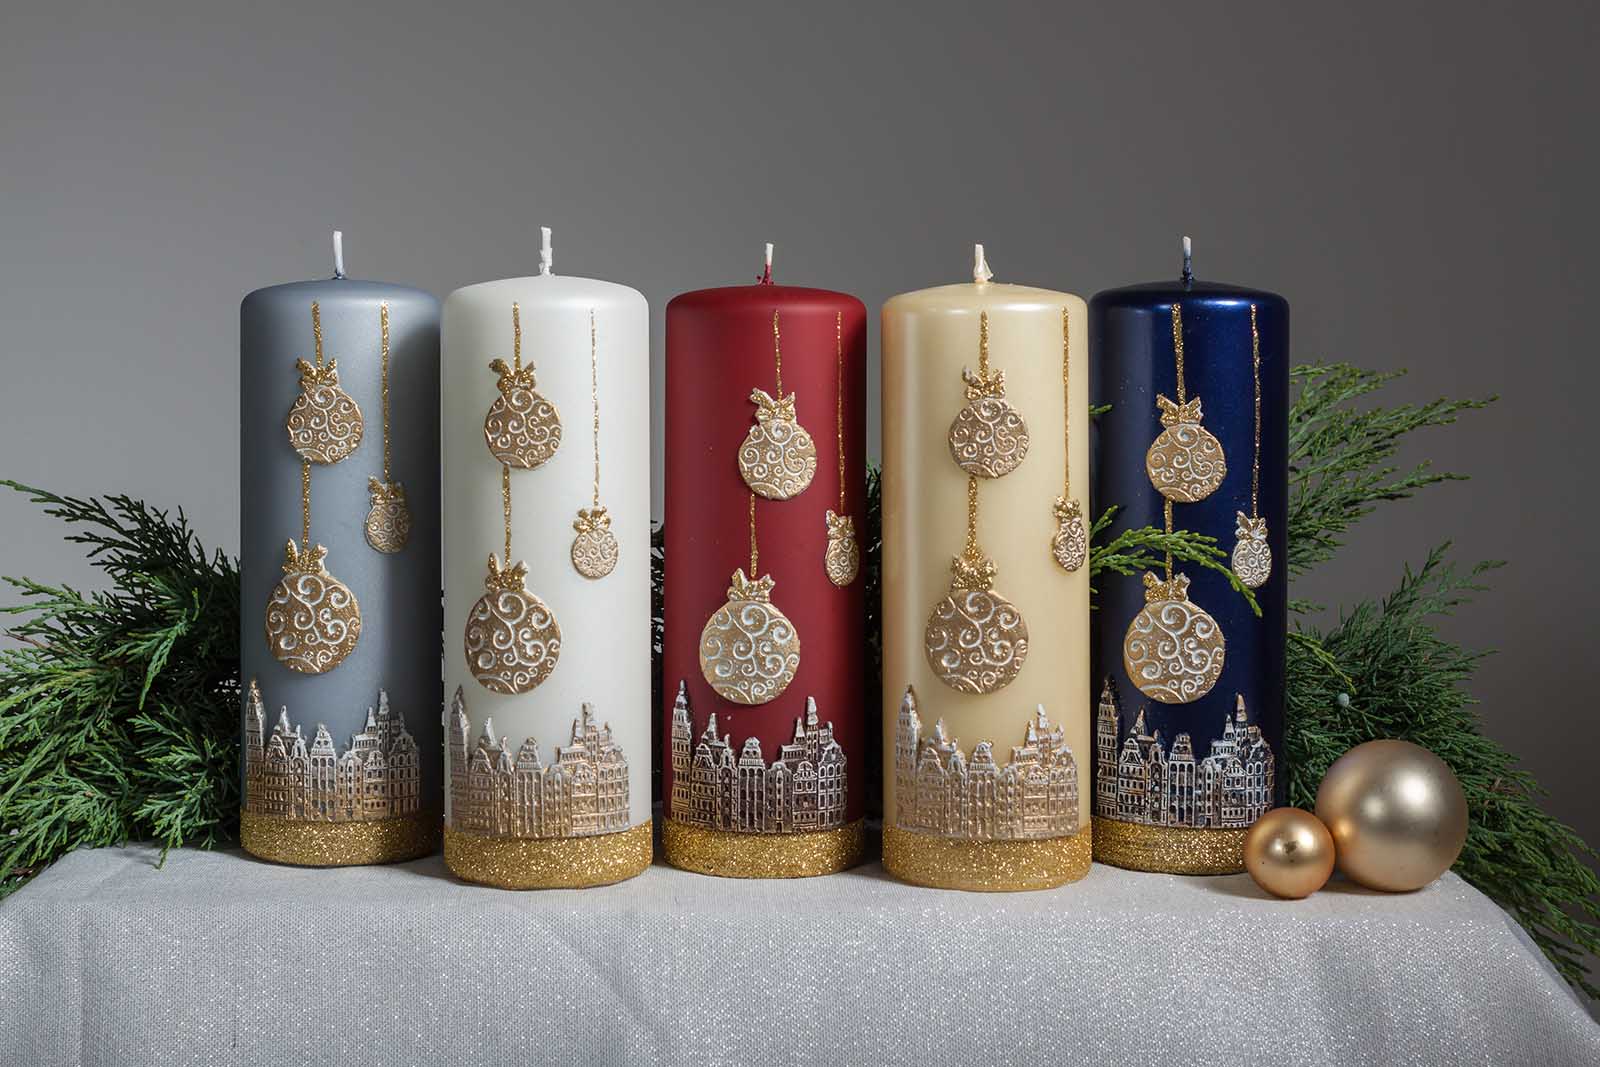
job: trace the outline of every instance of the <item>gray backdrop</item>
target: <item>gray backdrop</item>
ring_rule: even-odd
[[[1116,4],[1073,10],[1063,3],[761,6],[449,5],[395,1],[383,4],[80,8],[70,3],[0,11],[0,467],[6,475],[74,494],[119,490],[187,509],[209,542],[237,547],[237,301],[251,288],[330,272],[328,230],[344,228],[351,273],[434,290],[536,270],[538,224],[554,226],[557,271],[625,281],[650,297],[658,352],[662,306],[679,290],[753,279],[764,240],[776,241],[779,279],[849,290],[875,308],[893,292],[966,278],[972,241],[985,241],[998,277],[1080,292],[1177,273],[1177,236],[1193,234],[1199,276],[1275,288],[1292,302],[1295,355],[1413,370],[1389,398],[1502,394],[1494,409],[1424,437],[1411,455],[1475,477],[1385,509],[1301,594],[1328,600],[1382,593],[1435,542],[1453,537],[1459,559],[1511,558],[1491,591],[1447,626],[1469,644],[1500,649],[1475,684],[1487,723],[1551,789],[1551,809],[1600,842],[1591,753],[1600,736],[1589,685],[1570,672],[1594,653],[1589,559],[1596,346],[1585,310],[1597,286],[1595,9],[1576,4]],[[4,572],[82,580],[89,573],[52,523],[10,494],[0,498]]]

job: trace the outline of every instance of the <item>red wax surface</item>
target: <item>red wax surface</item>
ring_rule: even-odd
[[[747,737],[757,737],[769,766],[804,714],[807,695],[816,698],[820,723],[830,722],[846,757],[847,819],[862,817],[870,773],[865,748],[863,577],[842,588],[832,585],[823,566],[828,542],[824,512],[838,509],[840,484],[836,424],[836,319],[842,329],[845,512],[855,520],[858,545],[865,538],[866,311],[861,301],[839,292],[766,283],[687,292],[670,301],[666,313],[664,708],[662,738],[663,796],[670,815],[672,787],[671,745],[672,711],[680,681],[686,682],[692,711],[691,757],[712,711],[737,756]],[[772,321],[775,309],[780,317],[783,392],[797,394],[797,421],[814,439],[819,463],[807,490],[786,501],[755,498],[760,571],[776,581],[771,600],[795,625],[801,646],[797,677],[775,701],[759,706],[738,705],[718,697],[701,674],[698,651],[702,627],[725,600],[734,569],[749,568],[749,490],[740,473],[736,456],[757,411],[749,396],[755,387],[777,396]]]

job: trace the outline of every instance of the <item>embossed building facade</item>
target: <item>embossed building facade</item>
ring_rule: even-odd
[[[1212,740],[1210,753],[1197,760],[1189,733],[1178,733],[1168,747],[1159,731],[1147,732],[1142,708],[1128,736],[1120,733],[1120,702],[1114,681],[1107,677],[1097,708],[1095,815],[1140,824],[1194,828],[1241,829],[1249,826],[1273,805],[1275,758],[1258,725],[1250,722],[1243,697],[1238,696],[1234,713],[1226,716],[1220,738]]]
[[[979,741],[969,757],[961,751],[958,741],[946,735],[942,719],[935,724],[932,735],[924,738],[914,693],[908,688],[900,708],[895,737],[895,825],[902,830],[969,840],[1015,840],[1048,838],[1075,834],[1079,828],[1079,783],[1075,760],[1061,727],[1051,724],[1041,704],[1026,727],[1023,744],[1012,747],[1010,761],[1002,765],[995,760],[992,741]]]
[[[793,740],[782,745],[775,759],[768,762],[757,737],[746,738],[736,757],[729,735],[719,735],[716,713],[711,714],[697,744],[693,740],[692,715],[685,686],[681,683],[674,706],[670,740],[672,766],[671,815],[675,820],[710,829],[749,833],[796,833],[835,829],[845,825],[848,783],[846,754],[834,737],[833,724],[820,722],[815,700],[808,697],[804,716],[796,720]]]
[[[569,745],[556,747],[552,763],[543,762],[537,740],[529,736],[513,751],[508,738],[495,738],[492,719],[486,719],[476,743],[469,743],[470,727],[462,688],[458,687],[449,712],[450,824],[454,830],[499,837],[584,837],[621,831],[629,828],[629,774],[627,761],[608,724],[598,723],[590,704],[582,704],[580,717],[572,722]]]
[[[330,731],[321,723],[309,744],[283,707],[269,738],[265,732],[265,709],[258,685],[252,680],[247,697],[245,731],[245,809],[254,814],[287,819],[319,821],[365,821],[416,813],[419,809],[419,748],[400,715],[391,709],[386,692],[380,690],[378,708],[369,707],[365,724],[342,753],[336,750]]]

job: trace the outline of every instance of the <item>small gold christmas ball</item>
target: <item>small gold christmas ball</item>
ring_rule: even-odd
[[[1301,899],[1320,889],[1331,876],[1335,861],[1335,846],[1329,831],[1316,816],[1302,809],[1283,807],[1268,811],[1255,822],[1247,834],[1243,846],[1244,865],[1253,880],[1264,890],[1284,899]]]
[[[1333,837],[1338,867],[1347,877],[1371,889],[1394,892],[1412,891],[1427,885],[1451,867],[1464,847],[1468,825],[1467,803],[1459,781],[1443,761],[1422,747],[1400,740],[1375,740],[1354,747],[1332,764],[1320,785],[1314,809]]]

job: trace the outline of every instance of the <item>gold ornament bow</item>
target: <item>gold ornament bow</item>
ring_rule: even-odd
[[[486,589],[491,592],[496,591],[523,590],[528,570],[526,563],[520,560],[502,565],[497,556],[491,553],[488,557],[488,573],[485,580]]]
[[[302,389],[325,385],[338,387],[339,381],[336,359],[331,359],[320,365],[315,365],[301,358],[296,360],[295,367],[299,374]]]
[[[1165,600],[1186,600],[1191,580],[1186,574],[1178,573],[1166,580],[1159,579],[1153,572],[1146,572],[1143,577],[1143,583],[1145,587],[1145,598],[1147,603]]]
[[[992,589],[994,580],[997,574],[997,566],[991,559],[976,553],[965,554],[952,558],[951,570],[952,574],[951,590],[987,591]]]
[[[732,600],[766,602],[770,601],[770,594],[775,585],[774,579],[769,575],[751,580],[742,568],[738,568],[732,577],[730,586],[727,591],[728,598]]]
[[[282,567],[285,574],[303,574],[328,575],[324,563],[327,552],[326,548],[320,544],[301,546],[291,537],[286,543],[285,561]]]
[[[965,384],[965,395],[968,402],[986,398],[1002,399],[1005,395],[1005,371],[1001,370],[991,373],[981,372],[976,374],[967,368],[963,368],[961,376]]]
[[[1265,541],[1267,537],[1267,525],[1264,517],[1253,517],[1239,510],[1236,514],[1236,535],[1241,538],[1249,538],[1259,541]]]
[[[792,391],[786,396],[781,395],[776,399],[760,388],[754,388],[749,399],[757,405],[757,421],[763,425],[774,421],[793,422],[797,420],[796,407],[796,394]]]
[[[1157,404],[1160,411],[1160,422],[1164,427],[1171,428],[1179,424],[1190,424],[1199,423],[1202,419],[1202,410],[1201,399],[1198,395],[1182,403],[1175,402],[1163,395],[1157,395]]]
[[[489,363],[489,368],[498,375],[497,388],[503,395],[507,395],[515,389],[533,390],[536,386],[535,372],[531,363],[514,369],[506,364],[503,359],[495,358]]]
[[[574,530],[578,533],[595,533],[610,529],[612,521],[605,506],[598,506],[591,508],[579,508],[578,517],[573,524]]]
[[[828,508],[825,512],[825,520],[828,538],[835,540],[854,537],[854,531],[853,518],[848,515],[842,515]]]

